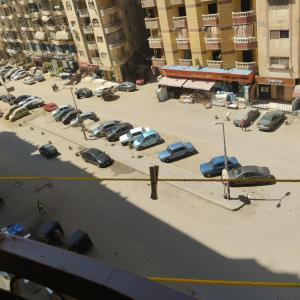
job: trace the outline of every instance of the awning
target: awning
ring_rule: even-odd
[[[60,40],[62,41],[66,40],[65,41],[73,39],[72,38],[72,37],[70,33],[71,32],[66,31],[62,30],[64,31],[57,31],[56,36],[55,35],[56,40]]]
[[[175,87],[182,87],[186,81],[186,79],[178,78],[163,77],[158,83],[160,85],[170,86]]]
[[[292,97],[295,98],[300,97],[300,85],[296,85],[294,88]]]
[[[210,91],[213,86],[214,86],[215,82],[216,81],[209,81],[191,80],[187,80],[184,84],[183,86],[184,88],[200,90],[206,91]]]

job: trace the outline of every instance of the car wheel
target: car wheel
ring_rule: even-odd
[[[212,173],[211,175],[210,173],[205,176],[205,177],[210,178],[212,177]]]
[[[185,154],[185,157],[189,157],[190,155],[189,151],[188,153],[187,151]]]
[[[131,90],[128,89],[125,91],[129,92]]]
[[[170,162],[170,159],[166,158],[168,159],[165,159],[165,162],[168,163]]]

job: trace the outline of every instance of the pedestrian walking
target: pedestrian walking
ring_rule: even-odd
[[[46,212],[43,206],[42,205],[40,200],[38,200],[37,203],[38,212],[40,215],[45,214],[46,214]]]
[[[240,123],[241,130],[244,131],[242,130],[246,131],[246,123],[244,119],[242,119]]]

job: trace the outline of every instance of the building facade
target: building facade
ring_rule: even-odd
[[[166,65],[192,66],[202,68],[207,67],[213,69],[230,69],[253,70],[257,72],[255,92],[260,99],[291,100],[293,88],[299,77],[299,13],[299,0],[216,0],[212,1],[202,0],[141,0],[142,6],[146,11],[145,25],[149,32],[149,47],[153,49],[152,63],[154,68]]]
[[[110,79],[123,80],[126,76],[128,59],[136,52],[143,38],[139,33],[139,27],[134,25],[139,7],[135,0],[68,0],[0,0],[0,38],[10,56],[27,56],[36,62],[51,61],[55,66],[72,67],[75,61],[79,62],[79,67],[88,72],[100,69],[103,77]]]

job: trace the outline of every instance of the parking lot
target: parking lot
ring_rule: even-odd
[[[228,111],[223,108],[206,109],[200,104],[182,104],[175,100],[158,103],[155,93],[157,83],[140,86],[138,91],[130,93],[118,92],[119,99],[108,103],[97,97],[77,100],[78,107],[84,112],[93,111],[100,117],[100,121],[113,120],[127,121],[134,126],[146,126],[159,132],[165,143],[140,151],[121,146],[118,142],[110,143],[104,139],[90,138],[86,142],[79,128],[73,128],[54,121],[52,116],[41,109],[34,110],[33,114],[14,123],[0,119],[1,133],[15,132],[19,138],[31,144],[34,149],[19,154],[9,138],[2,140],[8,142],[1,147],[5,155],[1,165],[8,175],[38,175],[75,176],[80,175],[102,177],[148,177],[148,167],[155,164],[160,166],[159,176],[163,178],[203,178],[199,170],[199,165],[223,153],[222,131],[220,126],[215,126],[216,115],[221,122]],[[300,207],[297,201],[300,189],[298,184],[278,184],[271,186],[232,189],[232,197],[237,199],[241,196],[250,195],[251,204],[233,213],[211,205],[213,204],[232,209],[244,204],[239,200],[229,202],[223,199],[223,189],[221,183],[185,183],[159,184],[159,200],[155,202],[149,200],[150,188],[147,183],[127,182],[106,182],[106,188],[118,194],[133,206],[202,244],[228,259],[253,259],[270,271],[299,275],[299,266],[296,262],[299,239],[292,229],[299,225],[297,213]],[[164,254],[158,252],[151,246],[151,241],[158,243],[165,239],[168,231],[164,226],[155,226],[148,220],[143,224],[142,215],[135,219],[136,210],[130,212],[120,202],[102,203],[95,201],[98,187],[93,184],[76,183],[64,186],[55,182],[56,189],[51,189],[51,201],[45,203],[46,210],[55,217],[64,220],[67,231],[72,231],[76,223],[70,214],[70,210],[77,219],[83,209],[86,215],[81,219],[82,227],[90,233],[98,246],[93,255],[134,270],[145,275],[179,275],[187,277],[199,277],[202,268],[193,264],[200,259],[205,266],[206,274],[219,279],[222,273],[217,265],[219,260],[209,254],[207,262],[203,262],[196,252],[197,247],[188,242],[192,253],[189,259],[184,251],[184,240],[173,234],[171,239],[177,249],[165,263],[166,255],[173,247],[163,242]],[[243,165],[253,165],[268,166],[276,178],[299,178],[298,159],[300,146],[297,137],[300,125],[298,118],[289,125],[282,124],[275,132],[259,132],[254,124],[246,132],[236,127],[229,121],[225,122],[228,155],[237,157]],[[63,87],[63,81],[49,78],[45,81],[27,87],[21,82],[7,83],[16,89],[15,95],[28,94],[39,96],[47,102],[54,102],[58,104],[73,104],[70,90]],[[15,222],[16,218],[28,224],[36,219],[36,208],[33,200],[41,194],[49,200],[47,186],[38,194],[31,191],[42,187],[32,184],[24,186],[28,207],[24,203],[23,210],[8,213],[3,222]],[[170,144],[179,141],[192,142],[199,154],[167,164],[159,162],[158,154]],[[95,147],[106,151],[116,162],[110,168],[100,169],[93,165],[84,163],[75,153],[82,147]],[[47,161],[39,157],[36,147],[50,141],[62,152],[57,160]],[[5,183],[4,189],[9,197],[17,197],[18,190]],[[128,225],[121,229],[122,223],[112,216],[104,216],[111,208]],[[151,256],[151,250],[156,254],[150,260],[139,259],[138,255]],[[50,87],[55,81],[61,89],[55,94]],[[68,187],[82,192],[82,199],[78,199],[74,191],[69,191]],[[96,86],[90,83],[81,82],[79,86],[89,87],[94,90]],[[72,164],[72,168],[58,169],[62,163]],[[253,275],[270,276],[254,268]],[[195,293],[209,295],[209,288]],[[216,269],[209,272],[208,260]],[[0,108],[7,109],[8,104],[0,102]],[[118,249],[121,254],[114,254],[111,249]],[[233,274],[242,276],[242,269]],[[237,112],[231,111],[231,120]],[[105,194],[109,200],[111,196],[106,190]],[[281,207],[276,207],[282,197]],[[151,230],[150,225],[161,232]],[[231,247],[238,242],[240,247]],[[8,161],[13,161],[10,169]],[[25,160],[29,153],[31,159]],[[289,197],[283,197],[289,191]],[[93,228],[96,222],[98,229]],[[270,244],[265,244],[267,238]],[[176,260],[176,266],[171,265]]]

